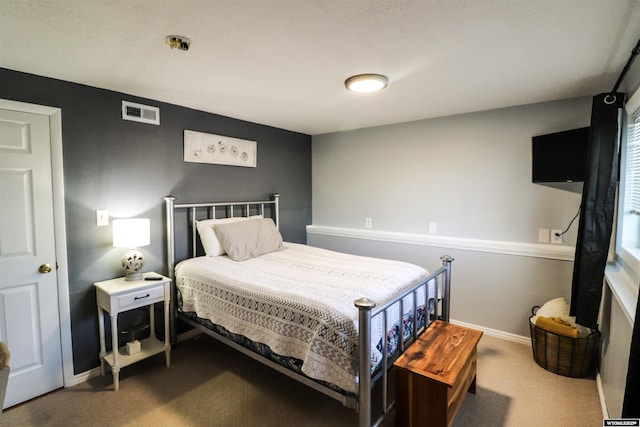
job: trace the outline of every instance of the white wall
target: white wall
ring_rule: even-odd
[[[379,127],[353,131],[314,136],[312,157],[313,225],[333,225],[362,228],[366,217],[372,217],[375,229],[418,233],[428,232],[428,222],[437,222],[439,235],[523,242],[538,242],[538,228],[564,228],[575,214],[580,202],[580,193],[531,183],[531,136],[590,125],[591,99],[581,98]],[[570,244],[575,243],[575,233],[569,235]]]
[[[381,230],[427,236],[429,221],[437,224],[437,236],[512,244],[522,244],[535,250],[538,246],[538,228],[565,229],[580,205],[581,185],[548,186],[531,183],[531,136],[586,126],[590,123],[591,98],[578,98],[324,135],[314,136],[312,142],[312,187],[313,225],[352,229],[364,229],[365,217],[373,218],[373,233]],[[447,248],[445,243],[436,248],[378,241],[374,235],[369,239],[354,239],[311,233],[307,236],[309,244],[353,252],[402,259],[408,257],[430,268],[438,261],[437,256],[447,252],[455,256],[452,318],[509,333],[528,336],[527,318],[532,306],[558,296],[569,297],[573,263],[547,257],[513,255],[483,251]],[[568,246],[575,245],[577,220],[567,238]],[[422,255],[431,257],[421,263]]]

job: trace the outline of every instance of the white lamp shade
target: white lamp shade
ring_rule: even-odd
[[[150,220],[147,218],[133,218],[131,219],[116,219],[112,221],[113,231],[113,247],[119,247],[134,248],[149,245],[150,243]]]

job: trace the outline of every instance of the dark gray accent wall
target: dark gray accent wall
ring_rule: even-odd
[[[151,245],[141,249],[146,257],[144,269],[166,274],[164,215],[163,197],[170,194],[176,196],[179,202],[268,199],[273,192],[281,193],[281,231],[286,241],[306,243],[305,226],[311,223],[311,136],[120,93],[0,68],[0,98],[62,108],[62,122],[66,223],[74,369],[76,374],[98,366],[99,346],[94,282],[121,276],[120,261],[123,250],[112,247],[111,227],[96,227],[96,209],[108,209],[112,217],[147,217],[151,219]],[[187,163],[183,162],[183,133],[185,129],[258,141],[257,168]],[[160,126],[121,120],[121,100],[127,100],[160,108]]]

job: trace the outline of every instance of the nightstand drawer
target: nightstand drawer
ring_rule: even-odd
[[[151,288],[148,288],[143,290],[129,293],[117,297],[118,307],[120,311],[142,306],[148,305],[155,302],[164,301],[164,286],[162,285]]]

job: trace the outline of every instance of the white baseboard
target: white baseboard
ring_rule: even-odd
[[[606,400],[604,394],[604,390],[603,390],[601,377],[599,371],[596,376],[596,382],[603,416],[603,419],[609,419],[609,415],[607,406],[606,405]]]
[[[497,338],[530,346],[531,345],[531,341],[530,337],[523,336],[494,329],[489,328],[460,321],[454,319],[450,319],[450,323],[452,323],[461,326],[479,330],[488,335]]]
[[[487,335],[509,341],[527,345],[531,345],[531,339],[528,337],[518,335],[485,327],[451,319],[450,322],[457,325],[483,331]],[[196,329],[192,329],[177,336],[177,341],[180,342],[190,339],[202,333],[202,332]]]
[[[89,380],[90,379],[101,375],[101,371],[100,367],[97,367],[79,374],[74,375],[72,383],[69,384],[65,384],[65,388],[71,387],[80,384]]]

